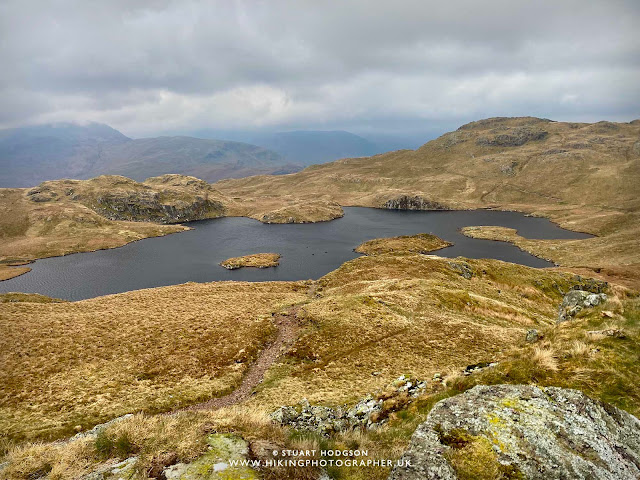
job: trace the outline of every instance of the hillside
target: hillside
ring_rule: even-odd
[[[195,283],[123,293],[76,302],[55,302],[40,296],[0,295],[0,362],[6,365],[0,385],[0,429],[5,433],[6,467],[0,470],[2,479],[29,479],[49,470],[52,478],[73,479],[134,456],[141,480],[152,467],[172,452],[173,462],[192,463],[207,453],[211,434],[236,434],[248,441],[255,456],[277,449],[367,449],[371,458],[398,458],[435,402],[481,384],[534,384],[578,388],[594,398],[614,404],[637,415],[640,396],[637,364],[639,297],[623,288],[606,286],[568,274],[530,268],[492,260],[453,260],[413,253],[411,244],[396,251],[366,256],[351,261],[315,282],[229,282]],[[267,415],[281,406],[306,402],[322,406],[353,405],[370,392],[381,392],[388,418],[379,428],[340,432],[324,436],[314,432],[298,431],[273,423]],[[242,405],[180,411],[184,407],[219,397],[239,387],[258,357],[276,337],[277,319],[285,316],[296,326],[290,347],[267,369],[264,379]],[[556,324],[557,308],[567,290],[574,287],[606,289],[609,300],[604,306],[585,310],[573,321]],[[426,391],[410,405],[406,397],[390,398],[385,387],[401,375],[426,380]],[[333,478],[385,479],[389,469],[372,467],[361,469],[345,467],[331,469]],[[309,468],[285,471],[272,467],[261,470],[265,478],[318,479]],[[88,430],[97,424],[131,412],[138,413],[106,426],[97,437]],[[78,431],[88,432],[67,442],[29,443],[24,441],[67,437]],[[541,340],[528,344],[527,332],[534,327]],[[463,266],[472,274],[465,277],[459,267]],[[174,410],[173,416],[155,414]]]
[[[526,117],[522,118],[496,118],[470,123],[427,143],[415,151],[397,151],[366,158],[343,159],[332,163],[313,166],[295,174],[278,177],[261,176],[217,182],[214,186],[223,194],[244,200],[249,216],[282,198],[302,204],[308,200],[334,202],[344,206],[422,209],[458,209],[491,208],[520,211],[550,218],[566,228],[596,234],[599,238],[569,242],[556,242],[553,260],[562,264],[581,265],[626,264],[639,262],[638,248],[640,204],[637,187],[640,183],[640,121],[625,123],[600,122],[593,124],[569,123]],[[571,262],[566,261],[565,246],[573,250]],[[537,241],[546,245],[551,241]],[[584,257],[582,263],[575,258]]]
[[[191,137],[165,137],[138,139],[130,139],[107,125],[91,124],[84,126],[69,124],[49,125],[19,128],[0,131],[0,187],[26,187],[35,185],[43,181],[64,178],[85,179],[105,174],[123,175],[140,181],[152,176],[174,173],[197,176],[208,181],[214,181],[224,178],[235,178],[250,175],[288,173],[300,169],[276,153],[257,146],[236,142],[200,139]]]
[[[136,240],[182,231],[187,228],[180,225],[166,225],[192,220],[220,217],[227,213],[228,200],[204,181],[195,178],[176,175],[166,175],[148,179],[143,184],[121,176],[103,176],[88,180],[61,180],[45,182],[31,189],[0,189],[0,262],[10,263],[14,260],[28,260],[77,252],[117,247]]]

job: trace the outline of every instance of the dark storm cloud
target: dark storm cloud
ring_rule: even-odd
[[[640,39],[636,32],[640,10],[638,1],[456,1],[444,2],[410,1],[382,2],[364,1],[174,2],[114,1],[94,2],[9,0],[0,4],[0,60],[4,68],[0,80],[0,124],[7,126],[50,121],[103,121],[134,135],[174,129],[219,128],[339,128],[392,130],[418,128],[437,122],[448,124],[485,116],[530,114],[560,119],[591,120],[628,120],[640,115]]]

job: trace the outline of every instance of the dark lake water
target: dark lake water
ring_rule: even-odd
[[[546,219],[525,216],[519,213],[480,210],[472,211],[401,211],[348,207],[343,218],[329,222],[306,224],[267,225],[248,218],[224,218],[189,223],[193,230],[163,237],[146,239],[113,249],[38,260],[33,265],[30,273],[0,283],[0,292],[17,292],[38,293],[53,297],[76,300],[137,289],[178,284],[190,281],[201,282],[220,280],[260,281],[316,279],[359,255],[352,250],[363,241],[375,238],[421,233],[431,233],[451,242],[455,245],[438,251],[437,255],[448,257],[493,258],[535,267],[547,267],[550,263],[530,255],[507,243],[467,238],[458,232],[461,227],[479,225],[496,225],[515,228],[525,238],[553,239],[586,238],[590,235],[564,230]],[[231,257],[262,252],[281,253],[280,267],[264,269],[247,268],[231,271],[218,266],[219,262]]]

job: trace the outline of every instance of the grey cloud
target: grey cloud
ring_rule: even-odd
[[[103,121],[130,134],[147,134],[174,129],[221,128],[306,128],[317,127],[392,130],[463,121],[491,115],[532,114],[561,119],[631,119],[640,115],[640,39],[637,33],[640,5],[637,1],[544,1],[531,2],[458,0],[453,2],[406,0],[387,2],[350,0],[337,2],[293,1],[63,1],[9,0],[0,4],[0,61],[4,67],[0,79],[0,127],[47,121]]]

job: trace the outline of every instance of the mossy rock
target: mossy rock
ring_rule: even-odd
[[[209,448],[207,452],[189,464],[180,463],[169,467],[165,470],[166,480],[251,480],[260,478],[258,472],[248,466],[244,466],[239,463],[248,459],[248,444],[240,437],[230,434],[213,434],[206,437]],[[234,465],[235,461],[239,464]]]

